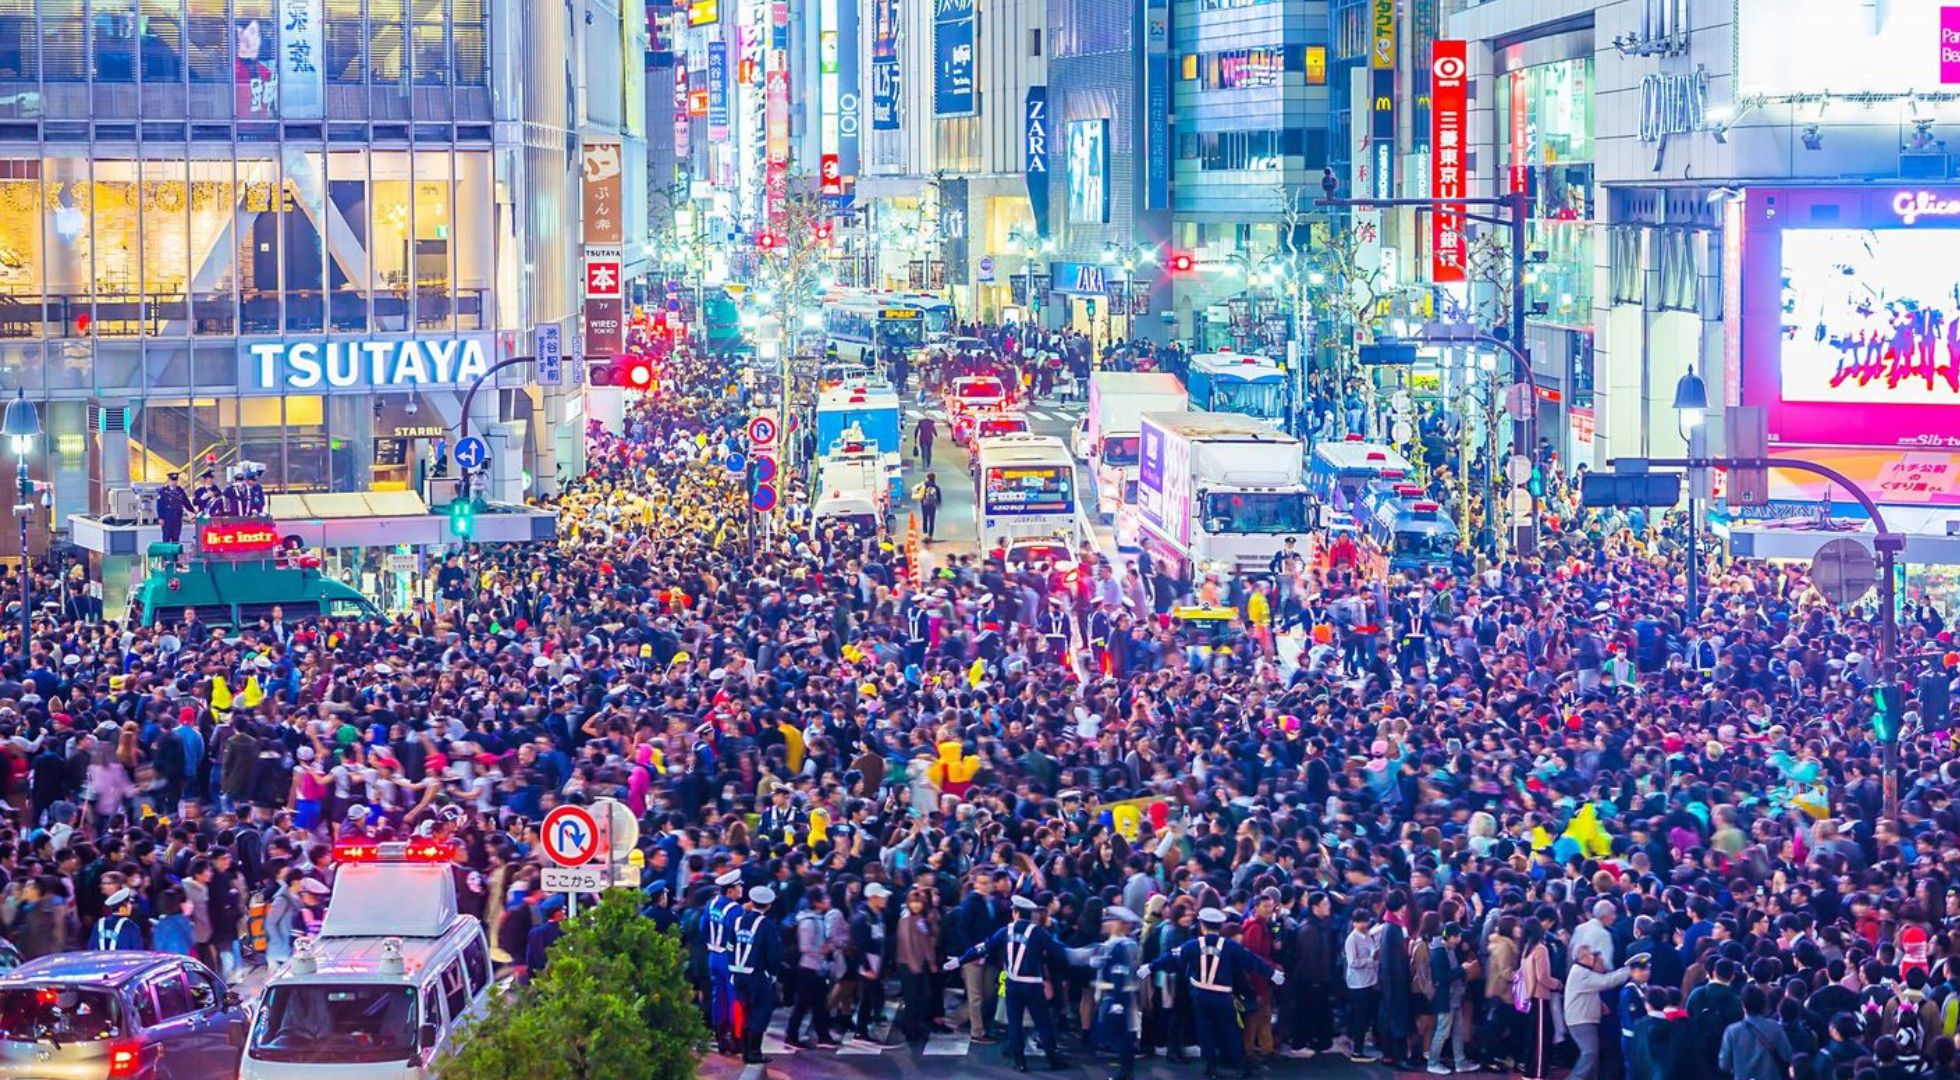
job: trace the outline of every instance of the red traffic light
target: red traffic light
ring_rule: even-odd
[[[833,236],[833,224],[827,221],[817,222],[813,229],[815,239],[821,242],[828,242]]]
[[[645,390],[653,385],[653,373],[651,363],[645,360],[631,360],[625,364],[623,384],[629,388]]]
[[[1174,273],[1187,273],[1195,269],[1196,263],[1192,255],[1184,253],[1171,255],[1168,261],[1168,269]]]
[[[765,232],[758,235],[756,241],[757,248],[764,251],[774,250],[779,244],[778,238],[772,233]]]

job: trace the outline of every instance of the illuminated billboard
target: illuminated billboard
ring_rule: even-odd
[[[1109,221],[1107,119],[1071,121],[1067,126],[1066,166],[1067,220],[1076,223],[1101,223]]]
[[[1816,94],[1825,89],[1839,97],[1868,94],[1888,96],[1950,92],[1960,88],[1960,5],[1942,0],[1894,0],[1881,4],[1836,0],[1736,0],[1736,100],[1759,95],[1774,98]]]
[[[1742,402],[1767,407],[1772,441],[1784,444],[1867,446],[1960,446],[1960,265],[1951,256],[1960,241],[1960,187],[1865,186],[1836,188],[1750,190],[1746,199],[1742,294]]]

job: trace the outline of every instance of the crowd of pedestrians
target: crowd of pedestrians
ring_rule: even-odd
[[[1070,1054],[1198,1058],[1212,1075],[1328,1055],[1407,1068],[1649,1080],[1960,1080],[1960,771],[1942,722],[1911,681],[1895,808],[1887,806],[1868,690],[1880,676],[1872,617],[1823,604],[1797,571],[1749,562],[1705,566],[1701,611],[1685,610],[1684,550],[1643,523],[1572,517],[1533,558],[1473,559],[1442,580],[1359,581],[1278,550],[1264,582],[1221,586],[1238,617],[1200,633],[1165,616],[1168,577],[1119,565],[1071,575],[947,555],[913,568],[889,541],[787,511],[757,523],[724,456],[740,451],[749,404],[731,374],[678,353],[617,435],[591,434],[586,471],[563,482],[557,545],[469,547],[433,574],[429,598],[387,619],[285,619],[220,631],[191,620],[151,629],[46,609],[20,660],[0,664],[1,926],[21,958],[92,946],[195,953],[231,978],[284,957],[321,919],[337,839],[454,833],[459,904],[487,922],[498,959],[521,978],[545,963],[563,906],[539,890],[535,824],[555,804],[616,795],[642,816],[647,915],[679,933],[718,1049],[756,1059],[775,1016],[789,1045],[814,1053],[851,1036],[918,1043],[947,1032],[1065,1068]],[[1932,607],[1909,610],[1899,652],[1951,677],[1950,633]]]

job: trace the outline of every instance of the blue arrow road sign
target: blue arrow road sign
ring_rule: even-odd
[[[467,469],[475,469],[481,467],[487,459],[488,452],[487,445],[482,438],[471,436],[462,439],[457,443],[454,453],[458,465]]]

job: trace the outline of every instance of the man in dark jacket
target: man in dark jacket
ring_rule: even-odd
[[[890,967],[886,915],[890,890],[881,882],[870,882],[865,888],[863,901],[850,922],[850,943],[847,951],[845,978],[857,985],[857,1006],[853,1035],[861,1041],[873,1038],[872,1024],[883,1016],[884,1002],[883,978]]]
[[[1323,1052],[1332,1046],[1331,1009],[1340,946],[1338,934],[1332,918],[1331,900],[1325,892],[1315,892],[1309,897],[1307,914],[1294,931],[1293,962],[1284,991],[1289,993],[1294,1021],[1290,1028],[1293,1056],[1307,1056],[1300,1051]]]
[[[1710,971],[1711,981],[1695,989],[1687,1001],[1693,1048],[1687,1063],[1690,1077],[1708,1079],[1718,1075],[1718,1059],[1722,1038],[1728,1027],[1744,1017],[1741,999],[1734,985],[1739,973],[1734,960],[1724,957],[1717,960]]]
[[[1006,870],[994,870],[991,880],[991,890],[984,887],[983,875],[976,877],[973,888],[959,904],[954,922],[955,936],[952,950],[963,951],[990,939],[994,933],[1006,925],[1012,879]],[[999,965],[983,957],[961,967],[961,973],[968,1003],[970,1035],[974,1042],[988,1043],[987,1024],[993,1013],[993,1001],[997,992]]]
[[[1384,919],[1376,933],[1379,959],[1379,983],[1381,998],[1378,1019],[1385,1057],[1383,1064],[1390,1069],[1403,1069],[1402,1059],[1407,1049],[1408,1037],[1413,1029],[1413,1004],[1410,997],[1409,947],[1406,920],[1409,904],[1408,894],[1399,888],[1390,892],[1385,904]]]

